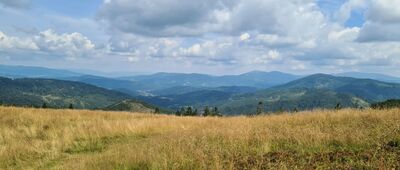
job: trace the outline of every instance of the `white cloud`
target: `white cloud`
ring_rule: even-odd
[[[154,68],[167,70],[190,72],[196,70],[230,71],[234,68],[241,71],[278,69],[284,71],[325,72],[343,70],[377,70],[382,67],[394,68],[400,64],[399,49],[400,34],[398,30],[400,25],[398,1],[382,0],[352,0],[337,2],[326,0],[327,3],[344,4],[333,10],[334,16],[328,15],[318,5],[315,0],[208,0],[198,1],[176,0],[104,0],[96,16],[96,21],[86,18],[55,16],[42,17],[49,23],[36,28],[37,20],[27,14],[21,15],[18,19],[26,17],[33,21],[29,25],[45,32],[33,31],[28,37],[26,33],[12,32],[8,34],[0,32],[0,51],[20,50],[34,51],[41,55],[52,56],[96,63],[101,59],[104,64],[115,63],[117,69],[135,68],[139,69]],[[362,27],[347,28],[344,23],[353,18],[354,11],[364,13],[365,22]],[[17,22],[8,21],[0,28],[5,32],[10,32],[9,25],[26,26]],[[22,13],[27,10],[5,9],[17,13]],[[4,20],[12,14],[0,17]],[[122,64],[128,67],[117,67]],[[97,56],[94,60],[90,56]]]
[[[68,34],[67,33],[61,34],[57,34],[54,30],[48,29],[48,30],[38,33],[40,34],[36,36],[35,35],[34,40],[41,50],[53,53],[60,54],[64,54],[69,58],[74,58],[87,55],[89,53],[93,50],[95,49],[95,45],[86,37],[81,34],[76,32]]]
[[[269,50],[268,53],[261,56],[255,58],[252,62],[252,64],[267,64],[272,61],[281,60],[281,55],[278,51],[274,50]]]
[[[73,33],[69,34],[65,33],[61,35],[50,29],[45,31],[41,32],[36,35],[29,37],[17,37],[9,36],[0,31],[0,50],[11,52],[16,50],[34,53],[40,53],[50,55],[62,56],[68,59],[72,60],[78,57],[86,56],[93,53],[95,50],[95,45],[86,37],[79,33]]]
[[[176,36],[199,35],[210,33],[235,34],[248,31],[252,31],[271,34],[293,34],[298,35],[301,28],[301,33],[306,36],[310,36],[312,32],[324,26],[324,16],[311,0],[282,1],[272,0],[209,0],[197,1],[175,0],[155,0],[150,2],[143,0],[138,1],[120,0],[114,0],[103,4],[98,14],[98,19],[107,23],[112,31],[118,30],[122,32],[150,36]]]
[[[400,21],[400,1],[396,0],[372,0],[371,3],[370,7],[366,15],[369,20],[374,22],[389,23],[399,23]]]
[[[328,38],[331,41],[344,41],[351,42],[357,39],[360,29],[361,28],[355,27],[351,28],[346,28],[342,30],[337,31],[333,31],[329,33]]]
[[[242,34],[239,38],[241,41],[245,41],[249,39],[250,38],[250,34],[246,33]]]
[[[0,31],[0,51],[1,49],[6,50],[6,49],[9,50],[17,49],[24,50],[37,50],[40,48],[36,45],[35,41],[34,43],[31,39],[26,39],[17,37],[9,36]]]
[[[365,15],[366,19],[365,23],[361,29],[359,34],[358,41],[363,42],[386,41],[400,41],[400,34],[398,30],[400,26],[400,1],[396,0],[370,0],[369,3],[369,7],[367,10]]]

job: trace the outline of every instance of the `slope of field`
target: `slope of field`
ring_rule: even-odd
[[[396,169],[400,168],[400,110],[352,110],[303,112],[293,115],[288,114],[254,117],[207,118],[193,117],[180,117],[160,115],[118,112],[28,109],[7,107],[0,107],[0,169],[254,169],[265,169],[269,168],[282,169],[371,169]]]

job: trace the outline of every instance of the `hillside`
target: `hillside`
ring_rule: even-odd
[[[124,112],[91,111],[11,108],[0,107],[0,132],[1,136],[0,169],[160,169],[398,169],[400,165],[400,110],[351,110],[302,112],[298,114],[287,114],[268,116],[222,118],[214,117],[203,118],[195,117],[182,117]]]
[[[217,106],[219,102],[223,102],[227,99],[228,99],[235,94],[218,90],[197,90],[199,91],[195,91],[182,94],[175,95],[157,96],[138,96],[138,99],[158,106],[175,110],[181,107],[186,106],[204,107],[205,106]]]
[[[88,75],[81,75],[83,76],[71,77],[66,77],[61,79],[65,80],[81,82],[108,89],[119,91],[134,96],[141,95],[140,90],[145,89],[146,85],[142,84],[142,83],[125,80],[123,80],[112,78]]]
[[[223,113],[232,114],[254,113],[260,101],[264,103],[264,111],[269,112],[273,111],[274,112],[282,110],[290,111],[297,110],[305,110],[319,108],[326,108],[333,109],[339,102],[342,107],[363,108],[369,107],[369,104],[372,103],[389,99],[393,99],[400,98],[400,84],[389,83],[368,79],[360,79],[345,77],[336,77],[331,75],[319,74],[315,74],[288,83],[252,93],[234,96],[224,101],[220,101],[220,103],[224,103],[220,106]]]
[[[154,113],[156,108],[156,107],[150,105],[140,101],[136,100],[125,100],[121,101],[106,107],[102,110],[113,111],[122,111],[131,112],[150,113]]]
[[[344,93],[356,96],[370,102],[374,102],[381,101],[394,98],[400,98],[400,84],[384,82],[370,79],[359,79],[347,77],[336,77],[331,75],[321,74],[316,74],[300,79],[296,80],[286,84],[274,87],[276,89],[304,88],[327,89],[335,91],[339,93]]]
[[[232,114],[244,114],[246,113],[255,114],[259,101],[263,102],[263,110],[266,112],[294,111],[301,110],[310,110],[320,108],[334,109],[339,103],[343,107],[360,108],[360,107],[364,108],[369,106],[369,103],[361,99],[354,96],[342,93],[338,93],[327,89],[319,89],[297,88],[290,88],[288,89],[269,89],[251,94],[242,95],[231,97],[228,102],[223,102],[219,109],[223,112],[221,113]]]
[[[33,106],[40,107],[44,103],[46,103],[48,107],[59,107],[63,108],[67,107],[71,104],[76,108],[86,108],[84,109],[102,108],[122,100],[131,98],[131,96],[122,93],[101,88],[83,83],[49,79],[40,79],[26,78],[18,79],[0,78],[0,102],[7,105],[28,106]]]

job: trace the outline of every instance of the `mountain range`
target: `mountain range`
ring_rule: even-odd
[[[88,75],[66,70],[60,70],[37,67],[15,66],[8,66],[0,65],[0,75],[8,78],[1,78],[0,91],[0,101],[7,104],[32,105],[40,105],[45,102],[56,107],[64,107],[69,104],[73,104],[77,108],[91,109],[96,108],[106,108],[113,110],[121,110],[134,111],[140,109],[149,111],[158,107],[173,110],[186,106],[193,106],[200,110],[206,106],[217,106],[223,114],[249,114],[254,113],[259,102],[263,102],[264,112],[290,111],[320,108],[335,108],[338,104],[342,107],[364,108],[375,102],[400,98],[400,85],[396,83],[400,78],[378,74],[353,72],[330,75],[326,74],[316,74],[308,76],[295,75],[279,72],[267,72],[255,71],[237,75],[216,76],[203,74],[161,73],[123,77],[107,77]]]
[[[339,77],[323,74],[316,74],[271,88],[247,94],[234,96],[226,102],[221,102],[221,110],[227,112],[234,114],[240,114],[244,112],[254,112],[258,102],[260,101],[264,103],[264,111],[277,111],[282,109],[286,111],[297,110],[302,110],[316,108],[333,108],[339,104],[344,107],[364,108],[369,106],[370,103],[391,99],[400,98],[400,84],[390,83],[369,79],[361,79],[346,77]]]

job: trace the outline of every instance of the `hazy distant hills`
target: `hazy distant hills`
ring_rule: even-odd
[[[81,82],[89,84],[108,89],[116,90],[127,94],[137,96],[135,95],[140,95],[139,91],[143,89],[146,89],[146,86],[142,83],[119,79],[102,77],[98,76],[86,75],[81,75],[83,76],[71,77],[65,77],[60,79]]]
[[[22,66],[16,66],[0,65],[0,76],[4,77],[15,78],[23,78],[27,77],[36,78],[56,78],[67,77],[78,76],[82,75],[82,74],[66,70],[52,69],[40,67]]]
[[[27,78],[16,79],[0,78],[0,102],[4,104],[22,106],[32,106],[41,107],[45,102],[48,107],[65,108],[72,104],[74,108],[82,108],[86,109],[103,108],[119,101],[132,98],[131,96],[120,92],[113,91],[90,85],[84,83],[49,79]]]
[[[123,79],[138,82],[149,85],[150,90],[155,90],[179,86],[206,87],[234,86],[243,86],[261,88],[266,88],[285,83],[292,81],[296,79],[300,78],[300,76],[285,73],[277,72],[265,72],[256,71],[238,75],[214,76],[202,74],[194,74],[172,73],[159,73],[151,75],[138,76],[126,77],[120,78]]]
[[[336,76],[349,77],[357,78],[368,79],[372,79],[386,82],[399,83],[400,83],[400,78],[398,77],[390,76],[382,74],[374,73],[370,73],[352,72],[346,72],[344,73],[336,74]]]
[[[101,108],[108,107],[116,110],[137,111],[144,107],[151,111],[154,107],[168,108],[174,110],[184,106],[193,106],[201,110],[206,106],[217,106],[225,114],[250,114],[255,112],[258,102],[263,101],[265,111],[296,110],[319,108],[334,108],[339,102],[342,107],[368,107],[370,103],[392,99],[400,99],[400,85],[393,82],[400,82],[400,78],[378,74],[352,72],[333,75],[321,74],[316,74],[308,76],[301,76],[278,72],[267,72],[255,71],[238,75],[215,76],[203,74],[162,73],[125,77],[105,77],[81,74],[65,70],[59,70],[36,67],[14,66],[6,66],[0,65],[0,75],[14,78],[23,77],[45,77],[59,80],[39,79],[18,79],[14,80],[2,78],[0,101],[25,105],[40,105],[44,102],[62,107],[71,103],[78,108]],[[149,103],[145,107],[144,102]],[[140,100],[129,100],[135,98]]]

